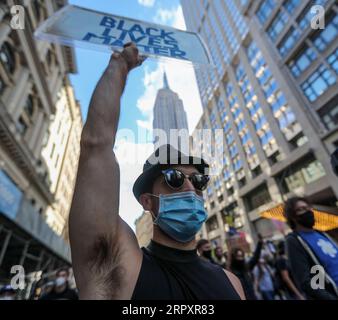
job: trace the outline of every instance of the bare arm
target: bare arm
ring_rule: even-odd
[[[224,271],[229,279],[229,280],[239,296],[240,296],[241,300],[246,300],[246,299],[242,285],[239,279],[232,273],[226,270],[224,270]]]
[[[305,300],[305,299],[296,287],[291,279],[287,270],[282,270],[281,273],[282,278],[290,290],[301,300]]]
[[[131,230],[119,216],[119,193],[120,175],[118,163],[113,152],[120,111],[120,99],[124,90],[128,72],[141,63],[137,50],[134,45],[128,45],[121,54],[113,54],[107,67],[95,88],[90,103],[88,115],[81,137],[81,149],[77,176],[69,220],[71,251],[72,249],[72,259],[77,285],[79,289],[80,298],[128,298],[126,291],[131,288],[124,284],[124,278],[128,276],[131,287],[141,262],[141,253],[135,236]],[[134,269],[130,269],[130,259],[134,264]]]

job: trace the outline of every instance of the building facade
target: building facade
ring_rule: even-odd
[[[67,225],[70,207],[74,188],[80,149],[80,138],[83,124],[82,123],[81,111],[78,103],[75,99],[74,92],[67,77],[65,77],[61,88],[58,94],[58,100],[56,104],[56,112],[52,120],[45,138],[46,142],[42,151],[42,155],[48,168],[49,176],[51,183],[50,189],[54,196],[55,200],[52,205],[47,207],[46,214],[46,223],[59,235],[63,235],[68,241],[68,232]]]
[[[177,149],[181,149],[185,147],[188,149],[189,136],[187,118],[182,101],[177,94],[170,89],[167,78],[166,73],[164,73],[163,80],[163,88],[158,91],[155,102],[154,109],[153,129],[154,135],[154,145],[155,149],[161,145],[169,143]]]
[[[196,129],[223,130],[223,137],[207,147],[212,153],[219,148],[224,150],[223,156],[215,161],[223,164],[219,174],[213,177],[205,195],[209,216],[199,237],[205,237],[223,244],[230,226],[246,233],[248,240],[252,245],[258,232],[267,237],[277,237],[281,235],[272,221],[260,218],[260,213],[279,204],[294,194],[307,196],[316,204],[336,206],[338,196],[338,178],[333,174],[330,162],[330,155],[338,146],[338,9],[336,1],[326,0],[311,1],[285,0],[236,1],[232,0],[182,0],[181,4],[188,29],[199,33],[207,45],[216,67],[195,70],[204,111]],[[325,12],[325,29],[311,28],[316,12],[310,9],[316,4],[321,5]],[[198,140],[198,135],[194,133],[193,137]]]
[[[26,275],[32,272],[53,270],[58,267],[70,263],[70,254],[69,245],[51,229],[47,222],[47,209],[54,204],[58,186],[55,182],[55,178],[42,154],[43,149],[48,137],[48,129],[58,106],[59,94],[64,86],[66,74],[76,72],[74,53],[70,48],[65,48],[52,44],[36,41],[33,36],[33,32],[41,22],[65,5],[65,1],[48,0],[16,1],[1,1],[0,8],[0,163],[0,245],[0,283],[8,283],[10,276],[10,270],[13,265],[23,265]],[[11,27],[12,15],[10,11],[13,5],[21,5],[24,10],[25,21],[23,29],[16,29]]]
[[[151,215],[149,212],[143,212],[141,216],[135,220],[136,232],[136,236],[140,247],[146,247],[149,243],[153,235],[153,223]]]

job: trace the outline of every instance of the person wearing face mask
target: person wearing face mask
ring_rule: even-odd
[[[287,235],[286,240],[287,255],[289,259],[293,277],[297,285],[305,294],[308,299],[329,300],[338,300],[338,245],[330,236],[323,232],[320,232],[314,229],[315,223],[315,217],[310,204],[307,199],[300,197],[294,197],[287,200],[284,206],[284,214],[290,227],[294,231]],[[324,287],[322,288],[312,285],[312,278],[319,273],[311,273],[312,266],[321,266],[324,271],[324,274],[318,274],[324,277]]]
[[[231,273],[200,258],[197,253],[195,236],[208,216],[204,206],[203,193],[209,180],[207,163],[202,159],[186,155],[168,144],[158,147],[144,164],[142,173],[136,180],[133,187],[133,194],[145,211],[152,215],[153,223],[153,237],[148,247],[140,248],[134,232],[119,215],[120,183],[120,175],[119,166],[113,151],[119,119],[121,98],[129,72],[141,64],[143,60],[134,44],[128,43],[122,53],[113,52],[108,66],[98,83],[91,98],[88,115],[81,137],[81,150],[77,176],[69,220],[70,240],[74,273],[79,293],[81,299],[185,300],[214,299],[239,299],[244,298],[239,280]]]
[[[254,279],[252,275],[252,271],[257,264],[261,255],[263,244],[263,239],[261,235],[258,235],[258,242],[256,248],[252,257],[247,261],[245,259],[245,255],[244,251],[240,248],[230,249],[229,258],[227,262],[228,263],[228,267],[239,279],[243,287],[245,295],[248,300],[257,300],[257,297],[255,293],[254,286]]]
[[[223,250],[221,246],[217,246],[215,250],[215,262],[221,266],[225,269],[226,267],[226,259],[224,255]]]
[[[201,258],[212,263],[216,263],[215,262],[212,256],[212,252],[211,245],[209,241],[205,239],[201,239],[197,242],[197,246],[196,247],[199,254]]]
[[[78,300],[78,296],[75,290],[71,289],[68,284],[69,272],[67,268],[61,268],[56,272],[56,276],[53,289],[49,292],[43,295],[40,299],[41,300]]]

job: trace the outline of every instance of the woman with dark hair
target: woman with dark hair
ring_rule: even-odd
[[[228,262],[230,271],[232,271],[240,280],[244,290],[245,295],[247,300],[258,300],[255,294],[254,285],[253,287],[254,280],[251,272],[258,262],[261,254],[263,243],[263,239],[259,234],[259,240],[253,256],[249,261],[245,261],[245,254],[243,250],[239,248],[234,249],[229,256],[231,257]]]
[[[325,233],[314,230],[315,220],[314,213],[312,210],[310,202],[305,198],[301,197],[294,197],[287,200],[284,206],[284,215],[290,227],[294,231],[286,236],[286,246],[293,277],[297,285],[306,295],[309,299],[332,300],[338,299],[338,245]]]

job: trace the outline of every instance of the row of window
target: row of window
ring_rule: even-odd
[[[289,125],[294,124],[296,120],[294,113],[288,105],[284,95],[280,90],[277,83],[269,69],[269,68],[261,52],[253,41],[252,41],[247,50],[248,57],[251,65],[266,97],[267,101],[271,108],[275,117],[278,121],[280,129],[285,134]]]
[[[332,71],[325,65],[321,64],[317,69],[317,70],[312,73],[307,80],[302,83],[301,87],[305,95],[311,103],[313,102],[333,85],[336,83],[336,77]]]
[[[307,6],[302,17],[302,14],[297,20],[298,25],[293,25],[283,38],[281,42],[278,46],[278,50],[282,57],[286,56],[296,44],[303,33],[305,29],[309,28],[313,14],[311,11],[311,6]],[[338,16],[333,12],[332,12],[326,16],[326,24],[324,29],[320,29],[315,32],[310,38],[316,48],[320,51],[324,51],[337,36],[338,34]]]

